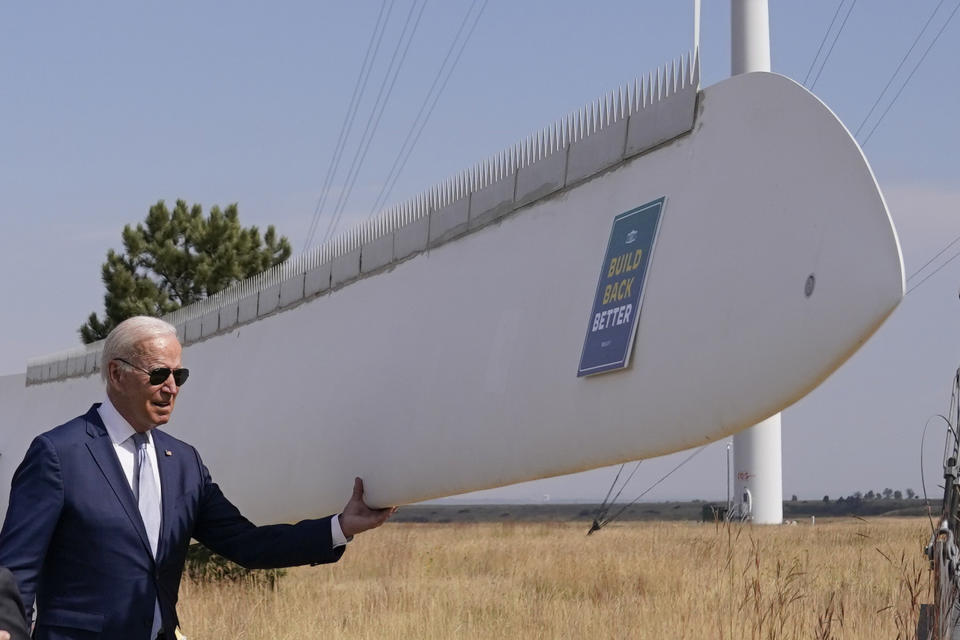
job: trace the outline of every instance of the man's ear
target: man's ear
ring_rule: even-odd
[[[122,368],[120,364],[115,361],[111,360],[108,364],[107,378],[108,382],[111,386],[118,386],[119,384],[122,373]]]

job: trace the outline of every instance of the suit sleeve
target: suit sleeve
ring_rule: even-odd
[[[7,566],[16,578],[27,621],[32,619],[38,581],[50,541],[57,527],[63,503],[63,485],[59,459],[53,446],[45,436],[38,436],[31,444],[24,459],[13,476],[8,509],[0,536],[0,566]]]
[[[335,562],[342,556],[345,547],[333,548],[330,517],[302,521],[296,524],[254,525],[225,497],[197,456],[203,481],[193,537],[215,552],[247,568],[258,569],[275,568]]]
[[[28,640],[29,635],[26,626],[20,597],[12,574],[7,569],[0,567],[0,629],[10,632],[12,640]]]

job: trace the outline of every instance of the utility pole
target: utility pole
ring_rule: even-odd
[[[733,514],[732,510],[731,493],[731,443],[729,440],[726,447],[726,518],[730,519]]]
[[[783,519],[782,481],[781,417],[779,413],[733,436],[735,479],[741,517],[749,516],[755,524],[781,524]],[[768,0],[731,0],[731,75],[771,70]],[[752,496],[748,503],[744,498],[745,495]]]

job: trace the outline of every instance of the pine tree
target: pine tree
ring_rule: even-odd
[[[93,312],[79,330],[82,341],[88,343],[103,339],[116,324],[135,315],[161,316],[214,294],[236,282],[252,276],[286,260],[291,254],[290,242],[284,237],[278,237],[273,226],[269,226],[262,238],[256,226],[245,228],[240,225],[236,203],[222,209],[215,205],[205,217],[199,204],[189,207],[185,201],[179,199],[171,212],[161,199],[149,211],[145,221],[134,228],[127,224],[122,231],[123,253],[108,250],[106,262],[102,266],[102,280],[106,288],[103,319]]]

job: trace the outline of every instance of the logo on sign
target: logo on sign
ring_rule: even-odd
[[[626,244],[631,244],[635,242],[638,235],[638,230],[634,229],[627,234],[626,239]]]

